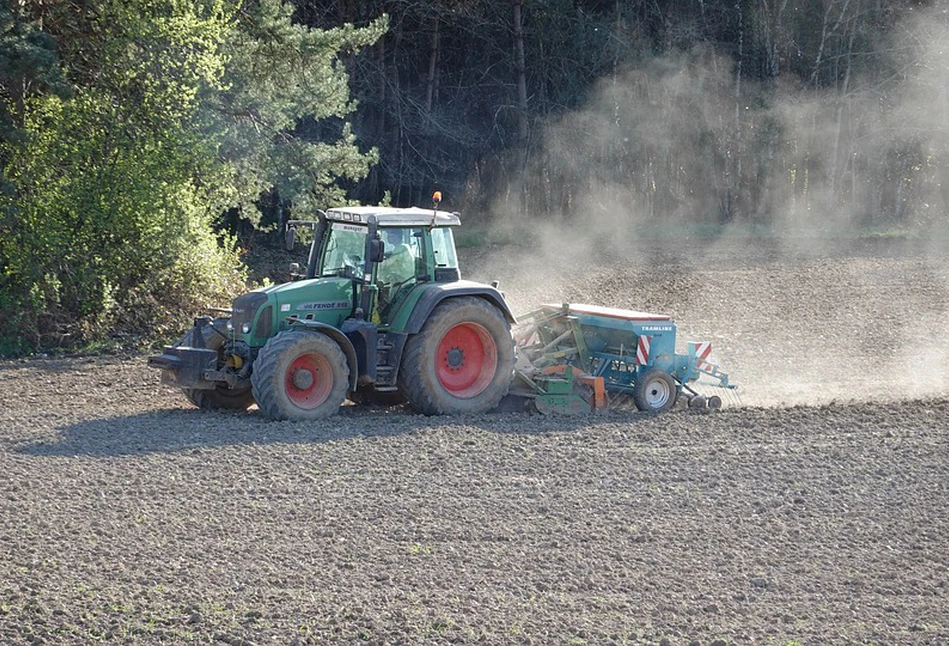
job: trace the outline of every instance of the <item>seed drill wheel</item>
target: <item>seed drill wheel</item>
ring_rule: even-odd
[[[483,413],[495,408],[508,391],[514,369],[514,347],[509,325],[503,314],[487,301],[474,297],[456,297],[439,303],[419,333],[407,340],[398,379],[399,389],[414,408],[425,414]]]
[[[249,387],[238,389],[231,389],[224,385],[220,385],[214,389],[196,389],[182,388],[184,395],[198,408],[209,410],[245,410],[255,401]],[[214,320],[212,324],[214,329],[223,332],[219,333],[205,329],[203,336],[206,348],[219,352],[218,369],[222,368],[224,360],[221,351],[226,339],[223,333],[225,329],[228,319],[221,318]],[[193,343],[193,329],[187,332],[176,345],[190,347]]]
[[[638,409],[642,411],[659,412],[668,410],[675,404],[678,394],[678,390],[672,377],[666,372],[658,368],[652,368],[645,371],[636,381],[633,391],[633,399]]]
[[[346,398],[349,382],[349,369],[345,356],[337,343],[327,336],[319,333],[296,331],[285,331],[271,338],[259,352],[251,378],[254,396],[262,413],[272,419],[314,420],[327,417],[335,413]]]

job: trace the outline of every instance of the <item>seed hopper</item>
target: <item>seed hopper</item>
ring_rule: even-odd
[[[703,384],[720,388],[722,393],[729,393],[737,388],[719,368],[710,361],[711,342],[688,342],[686,354],[676,354],[676,325],[670,316],[580,304],[546,305],[518,319],[522,323],[514,330],[517,352],[514,382],[511,389],[512,395],[532,399],[539,412],[581,412],[602,410],[632,399],[639,410],[658,412],[671,408],[681,396],[688,397],[688,406],[693,409],[720,408],[723,402],[719,395],[707,396],[696,390],[700,377]]]

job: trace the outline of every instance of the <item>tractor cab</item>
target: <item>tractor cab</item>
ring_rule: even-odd
[[[387,326],[417,285],[425,283],[441,283],[459,281],[460,275],[451,227],[461,224],[457,214],[416,208],[362,207],[340,207],[321,212],[319,222],[291,221],[288,225],[288,247],[294,243],[296,227],[307,226],[315,229],[306,273],[290,272],[303,279],[344,279],[352,281],[352,316],[362,316],[381,326]]]

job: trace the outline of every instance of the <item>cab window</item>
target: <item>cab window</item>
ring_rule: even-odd
[[[446,227],[432,229],[431,236],[436,268],[458,268],[453,238],[452,230]]]
[[[417,276],[420,260],[423,256],[422,239],[423,231],[419,229],[388,229],[384,228],[379,231],[385,246],[385,258],[378,266],[376,274],[377,282],[393,285],[409,281]]]

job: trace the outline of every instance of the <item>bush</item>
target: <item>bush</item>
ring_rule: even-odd
[[[0,350],[11,352],[55,346],[74,347],[112,333],[124,334],[154,331],[161,335],[193,312],[209,304],[226,304],[235,293],[243,290],[246,277],[232,240],[217,237],[210,226],[215,205],[220,203],[213,188],[197,187],[191,170],[212,155],[184,131],[132,132],[111,127],[122,118],[105,97],[91,92],[69,103],[53,97],[36,99],[30,107],[25,129],[27,143],[12,153],[9,176],[18,189],[3,205],[13,223],[0,242],[0,257],[4,262],[4,298],[0,302],[0,334],[6,341]]]
[[[299,122],[341,117],[351,109],[345,71],[336,59],[339,52],[370,44],[384,30],[384,20],[364,29],[349,27],[323,32],[292,23],[293,6],[281,0],[255,0],[239,5],[212,0],[184,3],[173,0],[91,0],[82,12],[69,12],[56,3],[0,12],[0,26],[13,25],[0,43],[0,61],[15,61],[0,70],[0,309],[0,355],[55,347],[74,348],[105,339],[147,334],[155,340],[177,334],[188,318],[210,306],[225,306],[246,287],[247,275],[233,238],[214,232],[214,220],[228,208],[252,218],[261,192],[276,190],[298,209],[326,196],[341,197],[335,178],[364,176],[376,156],[359,152],[348,126],[328,140],[305,141],[293,134]],[[41,23],[63,30],[62,70],[74,92],[54,92],[36,81],[52,67],[53,48],[37,49],[45,66],[23,64],[24,43],[32,42]],[[32,30],[25,28],[27,10],[40,13]],[[13,90],[25,87],[41,88],[29,95]]]

